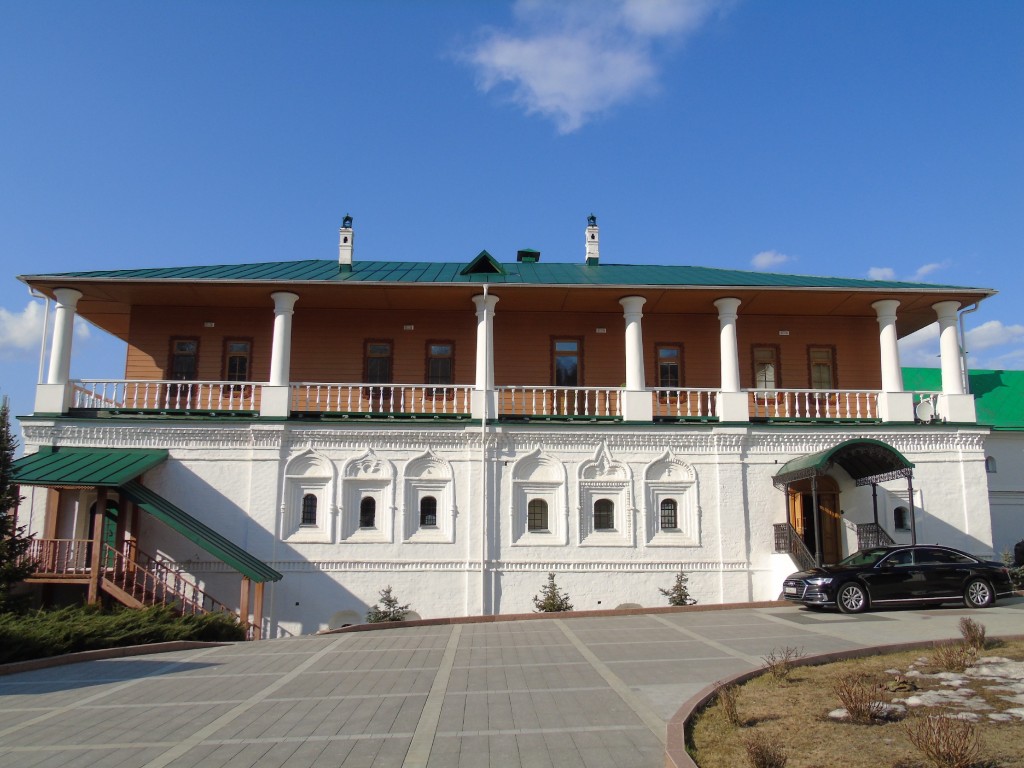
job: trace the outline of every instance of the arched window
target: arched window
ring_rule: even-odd
[[[375,498],[367,496],[363,498],[360,504],[360,515],[359,522],[360,528],[375,528],[375,514],[376,502]]]
[[[909,530],[909,511],[906,507],[900,506],[895,508],[893,512],[894,526],[897,530]]]
[[[426,527],[437,527],[437,502],[435,497],[431,496],[426,496],[421,499],[420,504],[420,525]]]
[[[608,499],[600,499],[594,502],[594,530],[610,530],[614,528],[614,503]]]
[[[662,530],[674,530],[678,528],[678,506],[676,500],[672,499],[663,499],[660,505],[660,526]]]
[[[994,456],[988,456],[985,460],[985,464],[986,472],[992,474],[997,473],[997,462]]]
[[[528,506],[528,519],[527,523],[529,531],[544,531],[548,530],[548,505],[546,501],[542,499],[534,499],[529,501]]]
[[[317,526],[317,510],[318,498],[313,494],[305,494],[302,500],[300,526]]]

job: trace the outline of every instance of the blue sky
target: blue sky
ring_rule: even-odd
[[[611,0],[604,2],[398,2],[67,2],[4,0],[0,4],[0,249],[6,274],[0,281],[0,391],[11,396],[14,413],[31,412],[42,312],[15,274],[336,257],[338,227],[345,212],[355,216],[357,259],[468,260],[482,249],[509,261],[517,248],[537,248],[547,261],[581,261],[586,214],[598,214],[605,262],[687,264],[856,277],[898,278],[996,288],[1001,292],[966,321],[974,367],[1024,368],[1024,34],[1024,2],[909,0],[898,2]],[[123,370],[120,348],[94,329],[83,328],[76,340],[73,377],[119,377]],[[937,364],[935,333],[903,342],[904,364]]]

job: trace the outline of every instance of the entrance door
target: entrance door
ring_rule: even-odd
[[[102,542],[114,550],[118,549],[118,505],[116,501],[108,499],[103,520],[103,525]],[[96,501],[89,508],[89,529],[90,551],[94,539],[95,527],[95,520],[94,515],[96,507]],[[105,560],[101,560],[101,566],[105,568],[113,568],[115,564],[115,555],[107,550]],[[88,559],[91,561],[91,551]]]
[[[842,558],[841,527],[838,487],[833,479],[821,476],[817,481],[817,495],[821,524],[821,563],[834,563]],[[817,557],[816,525],[811,480],[804,480],[790,486],[790,522],[801,537],[810,552]]]

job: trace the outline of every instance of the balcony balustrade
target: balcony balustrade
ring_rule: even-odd
[[[128,413],[259,414],[264,382],[83,379],[71,381],[72,410]],[[410,419],[424,417],[462,419],[473,417],[473,385],[452,385],[294,382],[290,384],[289,412],[298,416],[364,416],[370,418]],[[498,417],[513,420],[544,419],[622,420],[624,389],[617,387],[561,387],[538,385],[504,385],[495,387]],[[834,421],[880,421],[878,390],[753,389],[747,391],[750,417],[755,420]],[[650,388],[653,418],[657,421],[715,420],[718,389],[692,388]],[[937,392],[913,392],[916,420],[925,423],[942,421],[941,400]]]

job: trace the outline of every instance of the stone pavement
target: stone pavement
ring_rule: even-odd
[[[1024,633],[1024,598],[1012,598],[984,611],[949,608],[891,611],[852,616],[779,607],[410,627],[259,642],[89,662],[0,677],[0,768],[106,768],[279,767],[482,768],[504,766],[531,768],[654,768],[663,764],[667,722],[683,702],[710,683],[763,664],[761,657],[774,649],[797,648],[807,655],[886,644],[958,637],[958,620],[966,614],[986,625],[990,637]]]

